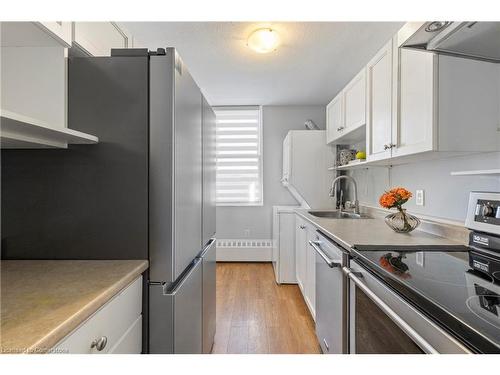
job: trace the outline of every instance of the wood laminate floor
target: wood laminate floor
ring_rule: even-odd
[[[307,308],[297,285],[277,285],[275,281],[271,263],[217,263],[217,328],[213,350],[213,354],[238,353],[288,353],[292,354],[307,353],[321,353],[315,334],[314,322]]]

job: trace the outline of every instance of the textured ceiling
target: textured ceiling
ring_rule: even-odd
[[[381,46],[404,24],[391,22],[300,22],[296,23],[278,22],[269,23],[231,22],[121,22],[135,38],[136,46],[152,48],[175,46],[211,105],[323,105],[329,102],[356,73],[363,67]],[[282,44],[275,52],[267,54],[257,54],[246,46],[246,38],[254,29],[271,25],[281,36]]]

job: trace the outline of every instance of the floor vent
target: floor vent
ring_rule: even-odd
[[[268,262],[272,260],[272,239],[217,239],[217,261],[251,262],[253,261],[260,262]]]

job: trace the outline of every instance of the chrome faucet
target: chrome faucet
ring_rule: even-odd
[[[352,182],[354,186],[354,213],[358,214],[360,213],[357,192],[357,184],[355,180],[355,179],[350,176],[346,175],[342,175],[337,177],[332,181],[332,183],[329,194],[331,198],[335,196],[335,189],[337,182],[341,180],[341,179],[345,179]],[[340,209],[342,212],[342,202],[343,192],[341,189],[341,194]]]

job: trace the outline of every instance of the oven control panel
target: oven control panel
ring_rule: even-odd
[[[500,201],[478,199],[475,210],[475,216],[474,220],[479,221],[485,223],[489,223],[493,224],[500,225]]]
[[[500,192],[471,192],[470,194],[466,222],[466,226],[471,229],[491,234],[500,235]]]

